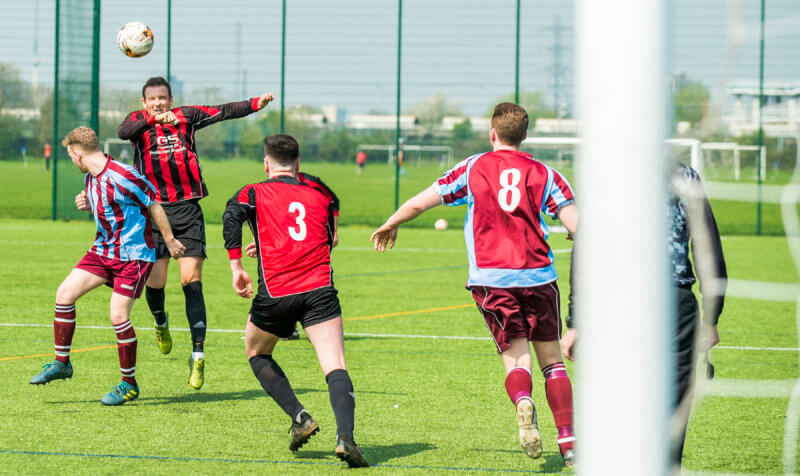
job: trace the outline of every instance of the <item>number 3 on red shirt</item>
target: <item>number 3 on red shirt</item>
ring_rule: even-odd
[[[303,220],[306,214],[305,208],[303,204],[295,201],[296,202],[291,202],[288,209],[289,213],[296,213],[298,214],[295,220],[298,227],[288,227],[290,237],[296,241],[303,241],[307,235],[307,230],[305,222]]]

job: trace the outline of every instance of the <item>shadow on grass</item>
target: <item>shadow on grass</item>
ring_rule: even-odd
[[[206,403],[235,400],[251,400],[259,398],[270,398],[262,389],[253,389],[244,391],[211,393],[202,391],[178,395],[147,397],[142,397],[127,405],[156,405],[189,403]],[[48,401],[47,404],[95,404],[99,403],[99,399],[91,400]],[[302,395],[307,393],[320,392],[323,390],[298,388],[300,389],[294,389],[297,395]]]

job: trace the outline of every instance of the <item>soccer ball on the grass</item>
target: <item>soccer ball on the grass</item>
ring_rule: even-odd
[[[154,42],[152,30],[142,22],[135,21],[125,24],[119,31],[117,37],[117,45],[124,54],[130,57],[141,57],[147,54],[151,51]]]
[[[441,218],[436,220],[434,224],[434,228],[438,231],[442,231],[448,228],[448,223],[445,219]]]

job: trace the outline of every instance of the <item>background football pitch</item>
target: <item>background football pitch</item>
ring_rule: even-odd
[[[188,388],[186,359],[191,351],[176,266],[172,270],[166,298],[176,346],[167,357],[157,352],[146,302],[136,303],[132,317],[139,339],[138,376],[142,397],[115,409],[101,406],[99,398],[120,379],[114,337],[107,318],[108,288],[99,289],[79,300],[73,378],[36,388],[26,383],[52,355],[52,308],[56,287],[88,247],[95,229],[91,221],[53,222],[44,219],[50,214],[50,179],[40,164],[0,163],[0,341],[0,473],[111,472],[172,473],[334,472],[343,468],[332,456],[335,427],[324,380],[308,340],[280,343],[275,353],[302,401],[323,428],[297,455],[288,451],[288,419],[258,385],[244,356],[242,335],[249,302],[233,294],[219,221],[225,202],[242,184],[263,179],[258,163],[250,161],[206,162],[204,169],[212,195],[204,201],[210,247],[203,278],[209,317],[206,384],[200,392]],[[393,210],[393,173],[386,165],[370,164],[364,174],[356,177],[350,164],[307,164],[305,169],[324,178],[342,198],[341,244],[333,253],[335,277],[344,311],[347,359],[357,394],[356,439],[376,471],[392,473],[561,472],[562,466],[555,442],[555,430],[539,376],[534,376],[534,394],[545,445],[544,458],[532,462],[518,446],[514,414],[503,387],[504,371],[485,327],[463,285],[467,277],[461,224],[463,209],[437,208],[418,223],[421,228],[402,229],[397,248],[382,256],[369,249],[370,226],[346,226],[351,222],[378,224]],[[728,297],[720,325],[721,344],[713,353],[718,385],[696,406],[687,441],[685,468],[694,471],[777,474],[782,471],[783,435],[789,392],[770,391],[766,381],[788,389],[799,374],[795,303]],[[728,236],[723,239],[730,276],[738,280],[799,283],[785,237]],[[431,182],[439,172],[438,163],[420,167],[410,166],[401,183],[401,201]],[[714,206],[723,228],[733,232],[753,205],[718,201]],[[569,243],[559,234],[550,236],[560,275],[567,277]],[[761,381],[767,390],[744,396],[730,390],[735,384]],[[452,229],[435,233],[431,223],[440,216],[448,219]],[[777,209],[764,215],[770,226],[780,226]],[[623,455],[630,442],[609,442],[609,447]],[[580,391],[581,378],[568,363],[575,387]],[[568,290],[566,279],[561,281],[562,301]],[[646,386],[647,375],[633,377]]]

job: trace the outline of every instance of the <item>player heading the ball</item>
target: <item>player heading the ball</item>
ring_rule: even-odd
[[[431,186],[406,202],[370,237],[376,250],[383,252],[394,245],[400,225],[441,204],[452,206],[468,205],[464,228],[469,264],[469,279],[467,285],[491,333],[507,372],[505,386],[511,401],[515,404],[521,444],[530,458],[540,458],[542,445],[537,425],[536,411],[531,396],[531,342],[545,380],[545,392],[558,429],[558,445],[566,467],[574,466],[574,447],[572,391],[560,351],[561,322],[554,256],[547,242],[548,230],[541,214],[557,217],[571,234],[576,231],[578,214],[572,189],[560,173],[518,149],[526,136],[529,120],[525,109],[513,103],[501,103],[494,108],[489,136],[493,151],[470,156],[448,171]]]
[[[96,134],[89,127],[80,127],[67,134],[62,143],[76,167],[85,174],[85,190],[76,196],[75,203],[79,210],[92,211],[96,223],[97,231],[94,244],[58,288],[55,305],[54,332],[55,361],[44,366],[42,370],[30,380],[30,384],[41,385],[57,379],[72,378],[73,368],[70,362],[70,350],[76,324],[75,302],[83,295],[104,284],[113,289],[110,301],[110,319],[116,334],[122,382],[114,387],[101,400],[104,405],[119,405],[137,398],[140,393],[135,377],[137,342],[135,331],[129,317],[134,302],[140,295],[156,256],[151,229],[153,220],[162,231],[168,253],[175,258],[180,258],[185,250],[183,244],[173,235],[167,217],[159,203],[151,183],[130,166],[116,161],[101,152]]]
[[[174,107],[170,84],[163,77],[154,77],[147,80],[142,89],[142,109],[129,114],[118,128],[119,139],[130,140],[134,151],[134,167],[155,186],[156,200],[162,203],[176,235],[187,247],[185,255],[178,261],[193,349],[189,362],[189,386],[198,390],[203,386],[205,361],[204,347],[207,325],[206,310],[201,279],[203,261],[206,257],[206,243],[204,219],[199,201],[209,194],[202,176],[195,143],[195,131],[224,120],[243,117],[264,108],[274,97],[270,92],[247,100],[212,106],[190,106]],[[168,316],[164,306],[164,290],[167,278],[169,256],[160,228],[153,228],[156,244],[156,262],[146,285],[145,297],[155,320],[156,341],[161,352],[166,355],[171,351],[172,343],[168,325]]]

